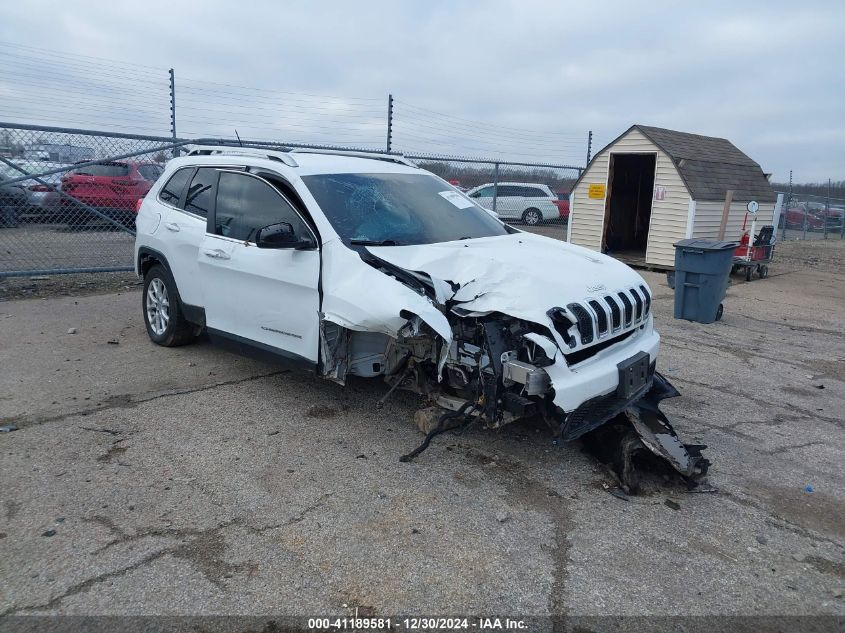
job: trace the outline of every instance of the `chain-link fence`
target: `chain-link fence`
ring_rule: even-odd
[[[789,193],[784,193],[778,229],[782,240],[793,239],[811,239],[845,238],[845,199],[801,193]]]
[[[75,132],[58,132],[47,129],[7,128],[0,129],[0,276],[48,273],[127,270],[131,268],[136,206],[162,172],[165,161],[172,156],[173,139]]]
[[[135,215],[140,201],[164,169],[167,160],[194,143],[232,145],[231,141],[178,139],[15,124],[0,124],[0,277],[66,273],[132,270]],[[407,155],[413,162],[437,174],[463,190],[480,205],[496,213],[502,220],[533,232],[565,240],[569,209],[569,192],[581,169],[575,166],[502,162],[421,155]],[[258,144],[280,148],[305,145],[243,141],[250,146]],[[350,149],[319,145],[320,149]]]

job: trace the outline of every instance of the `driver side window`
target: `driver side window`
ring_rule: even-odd
[[[217,190],[214,233],[223,236],[243,241],[255,242],[257,232],[264,227],[281,222],[290,223],[297,236],[308,235],[304,224],[294,209],[273,187],[256,177],[241,173],[221,172]]]

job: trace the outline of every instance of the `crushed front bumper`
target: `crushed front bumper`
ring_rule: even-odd
[[[651,366],[649,380],[639,391],[629,398],[622,398],[615,393],[588,401],[576,410],[567,415],[560,428],[560,438],[564,441],[570,441],[583,436],[596,435],[590,439],[592,444],[603,444],[599,452],[609,457],[606,461],[611,461],[624,488],[636,489],[631,456],[637,451],[644,448],[663,460],[683,477],[690,487],[695,487],[707,473],[710,463],[701,453],[705,445],[682,443],[666,416],[659,408],[659,403],[664,399],[680,396],[679,392],[660,374]]]

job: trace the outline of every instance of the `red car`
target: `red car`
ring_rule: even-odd
[[[103,161],[72,170],[61,179],[61,190],[87,205],[95,208],[108,217],[130,228],[134,226],[137,204],[138,200],[143,198],[163,171],[163,167],[156,163],[150,162],[122,161]],[[72,200],[63,196],[61,203],[68,224],[75,226],[85,225],[100,218]]]
[[[559,210],[560,216],[560,220],[564,222],[568,222],[570,211],[570,205],[569,200],[570,192],[566,191],[556,191],[557,200],[552,200]]]
[[[802,203],[795,207],[791,207],[787,209],[784,217],[786,228],[803,230],[805,221],[807,231],[824,231],[826,222],[828,231],[838,232],[841,230],[843,218],[843,212],[835,208],[829,208],[825,214],[825,208],[821,205],[810,206]]]

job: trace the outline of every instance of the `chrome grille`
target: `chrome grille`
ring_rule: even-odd
[[[635,304],[635,320],[638,321],[642,318],[643,302],[638,291],[635,289],[631,289],[631,293],[634,298]]]
[[[645,302],[644,317],[647,317],[650,311],[651,303],[651,298],[649,293],[645,286],[641,285],[638,287],[643,294]]]
[[[598,332],[599,336],[606,334],[608,331],[608,321],[606,312],[598,302],[594,300],[590,300],[588,303],[593,309],[597,318]]]
[[[623,292],[619,292],[618,295],[623,304],[624,312],[624,323],[626,327],[632,323],[633,313],[633,306],[631,300],[627,294]]]
[[[604,300],[610,308],[611,312],[613,330],[615,331],[621,327],[621,312],[619,307],[615,300],[610,296],[605,296]]]
[[[576,318],[578,330],[580,334],[582,344],[587,344],[592,342],[594,333],[593,321],[588,310],[578,303],[568,304],[567,307]]]
[[[623,330],[627,330],[644,322],[649,316],[651,305],[651,297],[644,284],[598,298],[587,298],[581,302],[568,304],[567,309],[574,319],[578,331],[580,344],[585,346]],[[570,340],[568,345],[574,349],[576,345],[574,340]]]

